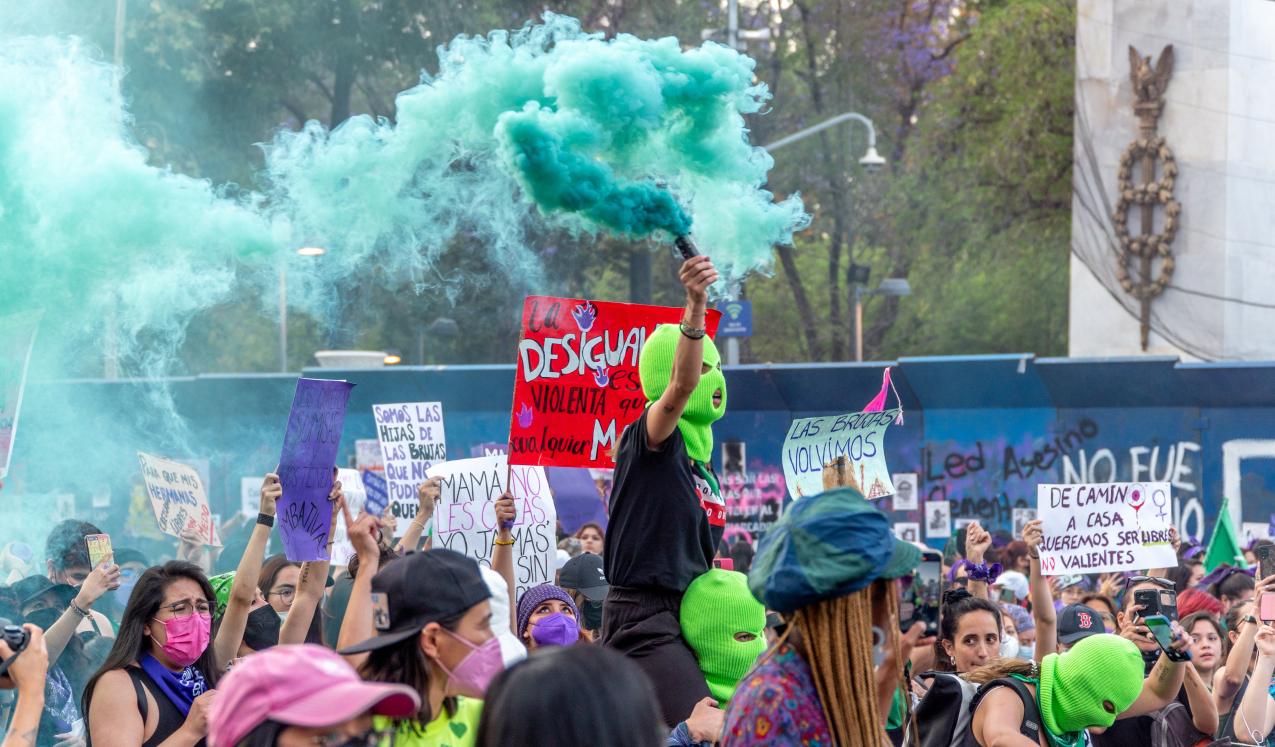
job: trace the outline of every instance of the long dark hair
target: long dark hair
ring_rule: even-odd
[[[148,569],[140,576],[122,616],[115,641],[103,664],[88,682],[83,697],[83,713],[87,717],[93,693],[100,678],[108,672],[128,667],[148,651],[152,641],[144,633],[145,626],[158,612],[168,586],[177,580],[188,579],[198,584],[206,600],[215,600],[215,593],[203,571],[195,564],[175,560]],[[214,688],[220,675],[215,662],[214,647],[211,642],[216,634],[215,629],[210,638],[210,643],[193,666],[201,672],[210,688]]]
[[[956,637],[960,621],[964,616],[973,612],[982,611],[990,613],[996,622],[998,633],[1003,634],[1003,623],[1001,610],[989,600],[974,596],[963,589],[955,588],[944,592],[940,614],[940,629],[938,639],[935,643],[936,659],[936,671],[955,671],[955,661],[947,655],[946,649],[942,645],[944,641],[953,642]]]
[[[585,744],[603,744],[609,747],[647,747],[663,743],[667,733],[650,682],[628,658],[602,646],[571,646],[541,648],[497,677],[486,694],[475,747],[566,747]],[[562,703],[571,703],[571,708],[563,708]],[[582,689],[579,683],[590,683]]]
[[[434,666],[420,648],[419,635],[412,635],[402,641],[371,651],[359,671],[362,678],[368,681],[406,685],[415,689],[421,696],[421,705],[414,719],[418,728],[423,729],[436,715],[431,713],[428,695]],[[468,609],[452,616],[438,621],[441,627],[452,632],[456,631],[460,621]],[[446,697],[442,704],[449,718],[455,715],[458,705],[456,697]]]

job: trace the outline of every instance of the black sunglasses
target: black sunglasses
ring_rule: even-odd
[[[1175,590],[1175,583],[1169,579],[1157,577],[1144,576],[1143,575],[1129,577],[1126,581],[1125,588],[1126,592],[1130,586],[1145,583],[1151,583],[1168,590]]]

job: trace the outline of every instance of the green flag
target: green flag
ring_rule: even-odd
[[[1219,517],[1216,523],[1208,545],[1204,563],[1206,572],[1212,572],[1215,568],[1224,563],[1242,567],[1245,563],[1243,552],[1230,516],[1228,501],[1223,499]]]

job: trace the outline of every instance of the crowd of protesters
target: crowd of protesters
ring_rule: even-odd
[[[710,260],[698,256],[681,267],[688,300],[682,324],[659,327],[641,351],[641,382],[650,405],[619,438],[606,527],[590,523],[562,537],[557,581],[515,593],[512,496],[496,501],[497,532],[490,557],[480,560],[433,546],[426,529],[440,491],[436,480],[418,486],[419,512],[398,541],[381,516],[350,514],[338,481],[329,495],[333,523],[346,525],[354,556],[299,563],[267,554],[283,489],[274,473],[263,477],[256,523],[212,565],[203,549],[186,539],[169,560],[122,548],[93,568],[85,540],[99,528],[73,519],[59,523],[45,543],[46,570],[0,588],[0,616],[16,624],[0,643],[0,722],[6,729],[2,747],[133,747],[398,744],[412,747],[740,745],[943,745],[1016,746],[1265,744],[1275,726],[1275,629],[1259,620],[1259,598],[1275,581],[1226,565],[1205,575],[1199,546],[1174,542],[1180,565],[1138,573],[1047,577],[1041,573],[1041,522],[1029,522],[1018,537],[995,537],[975,522],[957,533],[939,562],[941,581],[922,577],[927,549],[895,538],[889,517],[863,496],[844,460],[825,466],[824,492],[795,501],[747,552],[723,542],[724,508],[712,464],[712,426],[727,406],[720,359],[705,331],[705,290],[717,277]],[[1169,642],[1155,637],[1150,612],[1172,619]],[[745,559],[746,574],[720,560]]]

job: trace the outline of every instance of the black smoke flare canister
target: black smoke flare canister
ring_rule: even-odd
[[[697,247],[692,238],[688,235],[680,235],[675,238],[675,245],[685,259],[689,260],[699,255]]]

